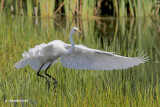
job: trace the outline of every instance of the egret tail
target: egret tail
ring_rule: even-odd
[[[16,69],[24,68],[30,61],[30,58],[23,58],[25,59],[21,59],[19,62],[15,63],[14,67],[16,67]]]
[[[15,63],[14,67],[16,67],[16,69],[24,68],[27,64],[33,69],[37,71],[40,69],[41,70],[43,70],[47,68],[50,64],[50,63],[53,64],[57,61],[55,61],[52,63],[49,61],[45,63],[41,69],[40,68],[43,63],[41,60],[43,60],[39,57],[35,58],[28,57],[30,58],[24,58],[19,61],[20,62]]]

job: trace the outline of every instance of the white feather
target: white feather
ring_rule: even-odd
[[[141,57],[135,57],[133,58],[116,55],[115,56],[114,52],[106,52],[94,49],[92,49],[82,45],[75,45],[74,40],[73,42],[72,36],[75,32],[76,33],[80,32],[77,27],[75,27],[71,30],[70,35],[70,39],[71,45],[69,44],[64,43],[64,42],[59,40],[55,40],[47,44],[43,43],[39,45],[37,45],[33,48],[29,49],[28,52],[25,52],[22,54],[23,58],[19,62],[15,63],[15,67],[18,69],[23,68],[28,64],[33,69],[39,71],[37,70],[42,70],[47,68],[52,61],[53,63],[51,64],[54,64],[57,59],[60,58],[60,60],[63,66],[70,68],[80,69],[84,69],[103,70],[124,69],[138,65],[141,63],[143,63],[148,60],[148,57],[145,58],[145,55]],[[40,69],[42,65],[45,65],[41,68],[43,69]]]

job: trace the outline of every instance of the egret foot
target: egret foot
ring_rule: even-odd
[[[54,86],[53,91],[54,89],[54,94],[56,92],[56,88],[58,85],[58,83],[56,79],[55,79],[53,84]]]
[[[48,78],[46,80],[46,85],[48,88],[48,92],[50,88],[50,82]]]

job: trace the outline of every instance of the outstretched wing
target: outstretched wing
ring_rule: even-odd
[[[132,58],[130,57],[126,57],[113,54],[115,53],[110,52],[106,52],[93,49],[91,49],[81,45],[76,45],[75,48],[75,50],[71,53],[63,56],[62,55],[60,59],[63,66],[70,68],[78,69],[82,69],[99,70],[105,70],[122,69],[126,69],[130,67],[132,67],[136,65],[140,65],[138,64],[143,63],[147,60],[148,57],[144,58],[144,56],[142,57],[136,57]]]
[[[23,59],[22,58],[19,62],[15,63],[14,67],[16,67],[16,69],[24,68],[28,63],[29,65],[32,69],[33,69],[38,71],[39,69],[42,65],[43,64],[44,64],[42,68],[40,69],[42,70],[46,69],[49,65],[51,63],[49,59],[51,56],[53,52],[53,44],[47,44],[41,43],[43,44],[37,45],[36,44],[35,48],[32,48],[28,50],[30,51],[22,53]],[[52,64],[53,64],[56,62],[54,61]]]

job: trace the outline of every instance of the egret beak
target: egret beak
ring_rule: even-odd
[[[75,30],[80,33],[82,33],[79,29]]]

